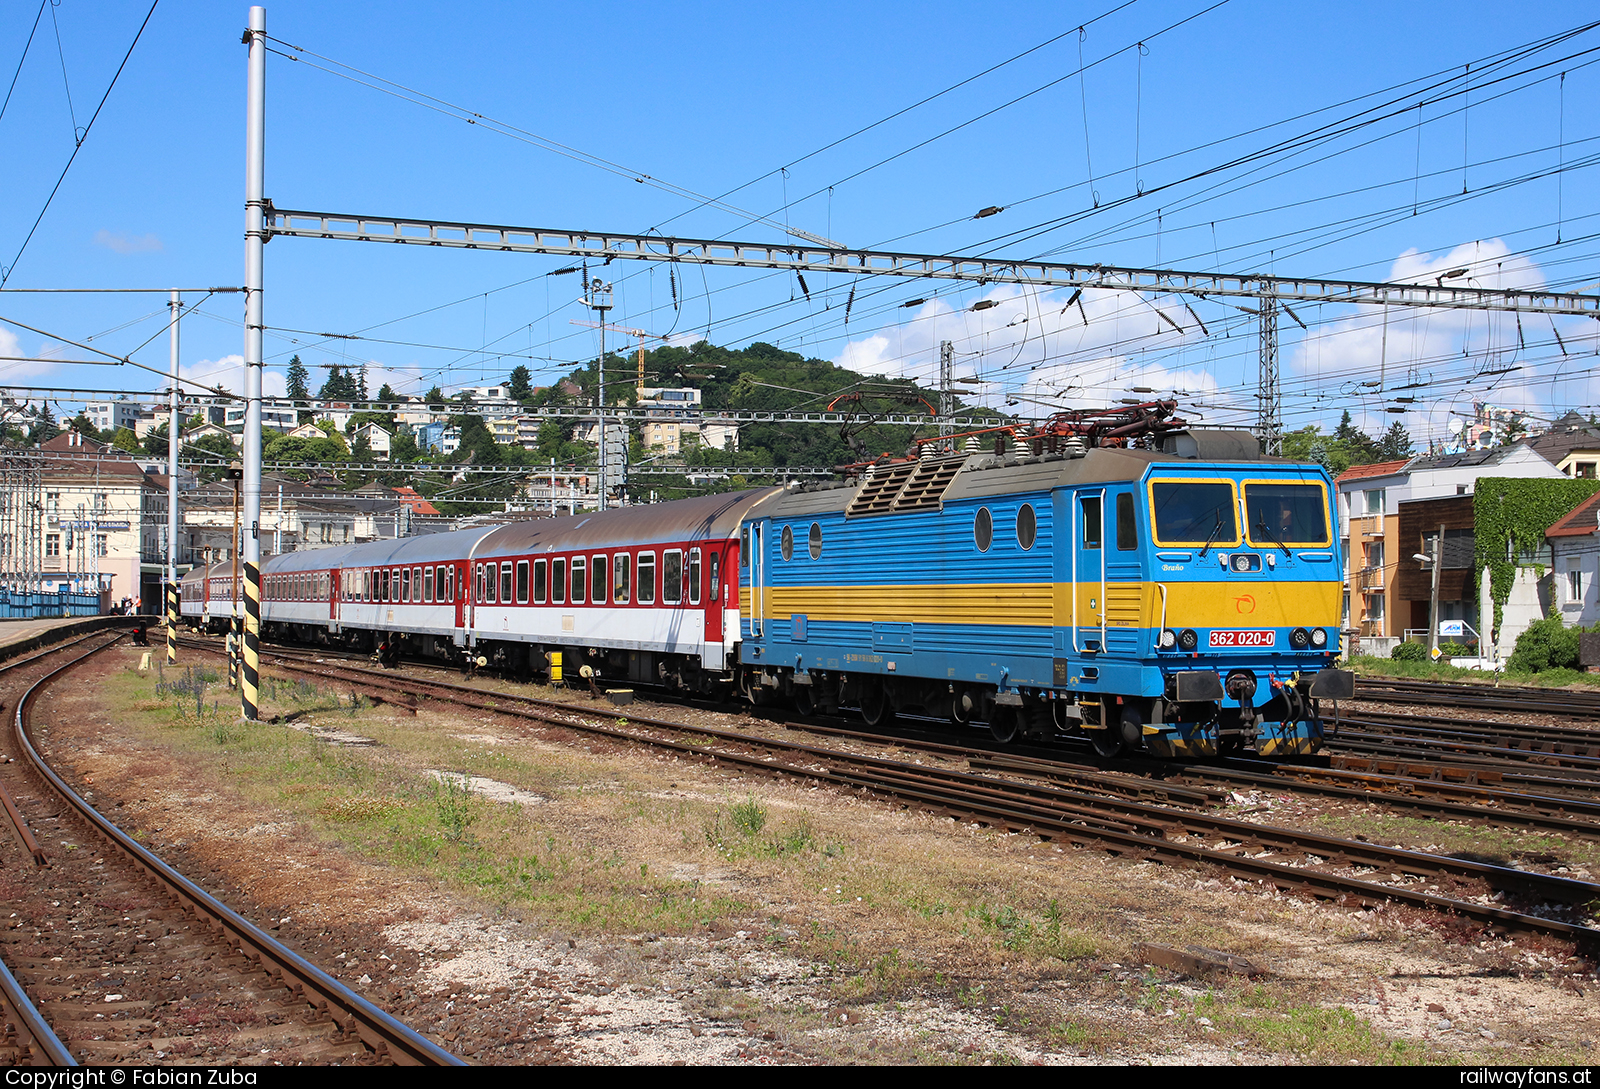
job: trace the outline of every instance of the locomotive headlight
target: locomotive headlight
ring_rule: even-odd
[[[1185,629],[1177,635],[1178,644],[1180,648],[1185,651],[1193,651],[1198,645],[1198,634],[1192,629]]]
[[[1173,649],[1177,646],[1178,638],[1177,633],[1171,629],[1165,629],[1160,632],[1158,643],[1158,648],[1164,650],[1169,650]]]
[[[1328,641],[1328,636],[1325,629],[1319,628],[1312,631],[1311,636],[1311,642],[1314,647],[1321,648],[1325,647]]]
[[[1290,641],[1293,648],[1297,650],[1305,650],[1310,644],[1312,638],[1310,632],[1306,629],[1297,627],[1290,632]]]
[[[1248,571],[1250,568],[1250,560],[1248,555],[1244,554],[1236,554],[1232,560],[1233,569],[1238,572]]]

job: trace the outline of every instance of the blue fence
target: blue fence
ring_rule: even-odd
[[[0,619],[21,619],[96,616],[102,612],[102,596],[98,593],[74,593],[62,588],[58,591],[35,593],[0,590]]]

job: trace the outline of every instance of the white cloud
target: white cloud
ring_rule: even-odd
[[[245,386],[245,369],[243,355],[231,354],[216,360],[201,360],[188,364],[180,364],[180,376],[188,381],[212,389],[220,388],[233,394],[243,394]],[[267,368],[262,375],[263,395],[267,397],[282,397],[285,391],[285,380],[282,372]],[[193,385],[185,385],[185,393],[199,393]]]
[[[101,228],[95,235],[93,240],[95,244],[124,255],[139,253],[160,252],[164,247],[159,237],[153,234],[147,234],[140,236],[132,236],[122,231],[114,232]]]

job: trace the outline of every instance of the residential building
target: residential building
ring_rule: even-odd
[[[1550,615],[1558,615],[1568,625],[1591,626],[1600,622],[1600,491],[1551,526],[1545,536],[1551,550],[1550,560],[1553,578]]]
[[[1341,534],[1346,558],[1344,627],[1351,633],[1351,649],[1385,655],[1413,624],[1413,605],[1396,592],[1396,577],[1403,564],[1417,565],[1410,557],[1420,550],[1421,542],[1400,537],[1401,504],[1435,498],[1472,496],[1479,476],[1559,479],[1561,475],[1554,465],[1528,447],[1520,444],[1351,467],[1336,479]],[[1503,615],[1501,633],[1519,633],[1528,623],[1522,618],[1508,624]]]
[[[1600,428],[1576,411],[1569,411],[1544,432],[1523,440],[1523,444],[1537,452],[1556,467],[1563,475],[1574,478],[1595,478],[1600,464]]]
[[[69,430],[40,445],[45,512],[43,569],[45,590],[64,588],[74,592],[104,591],[111,601],[139,600],[148,611],[158,611],[166,562],[167,477],[147,472],[127,453]]]
[[[392,447],[392,434],[378,424],[370,422],[356,429],[350,440],[351,447],[364,438],[374,457],[380,460],[389,460]]]
[[[137,432],[144,406],[138,402],[123,400],[89,402],[85,407],[84,414],[96,428],[102,431],[126,428]]]

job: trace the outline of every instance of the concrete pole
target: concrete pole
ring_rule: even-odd
[[[264,311],[263,307],[265,220],[265,86],[267,45],[264,7],[254,6],[249,10],[246,175],[246,251],[245,378],[246,414],[242,450],[244,467],[245,571],[244,677],[241,686],[241,714],[245,720],[257,720],[259,705],[260,607],[260,539],[262,388]]]
[[[168,520],[166,600],[167,626],[167,665],[175,665],[177,656],[177,634],[180,604],[176,570],[180,519],[178,478],[180,449],[181,411],[179,387],[180,347],[179,318],[182,306],[180,293],[175,290],[170,293],[169,306],[171,315],[170,336],[170,380]]]
[[[1430,633],[1429,640],[1430,660],[1434,660],[1438,648],[1439,606],[1443,544],[1445,527],[1440,524],[1433,548],[1430,611]]]

